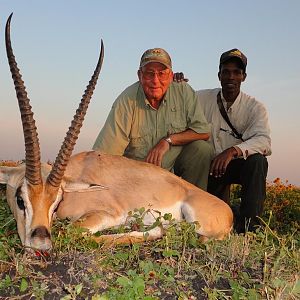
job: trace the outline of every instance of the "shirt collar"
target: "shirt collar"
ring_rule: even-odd
[[[140,83],[139,85],[138,90],[139,97],[140,95],[141,99],[143,99],[144,102],[146,107],[149,109],[151,108],[152,109],[156,110],[156,109],[152,107],[152,106],[146,97],[146,96],[142,87]],[[167,100],[168,102],[169,96],[169,92],[170,86],[167,90],[167,91],[163,99],[162,100],[161,105],[166,105]]]
[[[230,108],[231,111],[234,107],[238,106],[241,100],[242,94],[242,92],[240,91],[234,102]],[[222,101],[225,106],[226,107],[227,107],[225,97],[224,99],[223,93],[221,88],[221,97]]]

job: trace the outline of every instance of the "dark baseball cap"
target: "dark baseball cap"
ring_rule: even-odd
[[[240,60],[243,66],[244,71],[246,70],[247,62],[247,58],[239,49],[235,48],[233,49],[232,49],[223,53],[220,58],[220,66],[227,61],[232,58],[236,58]]]
[[[162,64],[166,66],[167,68],[172,69],[172,64],[171,59],[169,55],[164,49],[160,48],[152,48],[154,49],[149,49],[144,52],[141,58],[140,63],[140,69],[149,63],[153,62],[157,62]]]

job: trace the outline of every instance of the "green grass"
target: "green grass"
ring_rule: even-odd
[[[33,257],[25,253],[18,238],[14,221],[5,200],[3,189],[0,194],[0,299],[58,299],[222,299],[299,299],[300,295],[299,212],[300,192],[298,188],[281,183],[280,180],[268,185],[268,194],[263,219],[264,225],[254,233],[243,235],[232,234],[229,238],[223,241],[211,241],[205,244],[199,242],[194,230],[194,224],[181,223],[175,224],[169,216],[160,216],[170,221],[170,226],[161,240],[128,246],[113,246],[108,248],[97,244],[87,235],[82,235],[82,230],[75,228],[68,221],[56,221],[52,229],[54,249],[50,257]],[[140,217],[144,210],[136,210],[135,214],[137,226],[143,227]],[[234,185],[232,193],[235,202],[239,201],[239,187]]]

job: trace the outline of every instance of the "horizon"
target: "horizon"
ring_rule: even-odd
[[[151,3],[135,0],[125,3],[114,0],[107,3],[100,3],[95,0],[89,1],[89,5],[80,1],[59,1],[55,0],[50,3],[41,3],[37,0],[26,3],[20,0],[3,0],[0,5],[1,9],[0,78],[1,86],[0,92],[1,102],[0,135],[1,141],[0,160],[22,160],[25,154],[22,127],[13,84],[6,57],[4,39],[4,30],[7,17],[13,12],[11,24],[11,38],[15,56],[32,106],[40,139],[42,160],[54,160],[60,147],[82,95],[96,65],[100,48],[100,38],[104,40],[105,51],[104,64],[74,152],[90,150],[109,112],[112,103],[123,90],[137,80],[137,71],[140,57],[147,48],[161,47],[167,50],[172,58],[174,71],[182,71],[189,79],[189,83],[195,90],[220,87],[217,76],[219,57],[225,50],[239,48],[248,57],[247,78],[242,85],[242,91],[256,98],[266,106],[269,114],[272,142],[272,155],[268,157],[269,166],[268,181],[271,182],[278,177],[300,187],[299,169],[300,163],[296,156],[300,153],[300,141],[298,137],[300,102],[297,97],[300,80],[300,63],[296,56],[300,51],[299,27],[300,21],[297,15],[300,10],[300,2],[296,0],[280,1],[262,1],[255,0],[250,3],[237,3],[233,1],[220,2],[215,0],[208,2],[191,1],[184,3],[177,1],[168,2],[152,1]]]

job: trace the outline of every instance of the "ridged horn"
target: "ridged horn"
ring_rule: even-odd
[[[22,124],[25,143],[25,157],[26,167],[25,176],[28,181],[33,185],[37,185],[42,182],[41,177],[41,171],[40,150],[39,141],[32,110],[31,111],[30,101],[27,95],[26,89],[16,62],[13,52],[11,44],[10,33],[10,25],[11,19],[13,14],[11,14],[8,19],[6,24],[5,33],[6,51],[11,73],[13,79],[21,115]]]
[[[97,81],[102,65],[104,54],[104,47],[102,39],[101,41],[101,49],[99,59],[93,75],[85,91],[75,115],[74,116],[70,126],[63,143],[57,156],[54,164],[52,170],[48,176],[47,183],[54,187],[59,187],[69,160],[75,145],[83,123],[85,115],[96,85]]]

